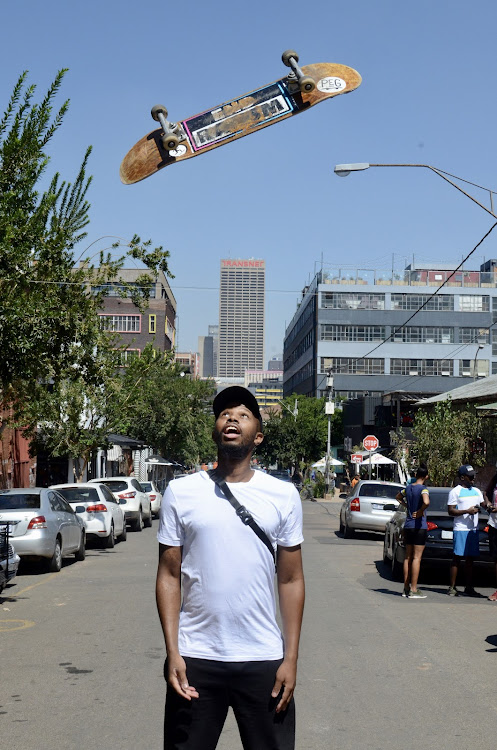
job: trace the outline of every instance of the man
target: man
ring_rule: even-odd
[[[481,596],[473,589],[473,560],[479,556],[479,535],[478,514],[483,497],[479,489],[473,487],[475,473],[472,465],[462,465],[458,470],[459,484],[450,491],[448,501],[448,514],[454,517],[453,544],[454,553],[450,571],[450,585],[447,593],[451,596],[460,595],[456,588],[456,581],[460,562],[464,557],[465,563],[465,584],[464,595],[476,597]]]
[[[215,427],[212,435],[218,449],[217,479],[224,479],[234,496],[251,514],[277,552],[277,582],[283,635],[275,620],[274,559],[268,548],[250,526],[245,525],[206,471],[169,483],[162,505],[158,537],[160,545],[157,581],[157,604],[166,643],[167,658],[165,668],[167,687],[164,732],[164,750],[215,750],[230,705],[234,710],[244,750],[293,750],[295,741],[295,713],[293,695],[296,682],[297,659],[304,600],[304,583],[301,557],[302,511],[300,498],[294,485],[250,468],[252,453],[263,440],[261,415],[256,399],[247,389],[235,386],[221,391],[214,400]]]
[[[427,521],[425,512],[429,505],[429,493],[424,484],[429,475],[427,469],[423,466],[416,471],[414,483],[408,483],[405,489],[398,493],[396,498],[406,509],[406,520],[404,524],[404,532],[405,554],[403,570],[404,580],[404,590],[402,596],[413,599],[421,599],[426,598],[426,594],[418,590],[417,585],[419,576],[421,559],[426,545],[427,529]]]

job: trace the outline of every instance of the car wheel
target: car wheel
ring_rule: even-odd
[[[397,556],[397,547],[394,543],[392,546],[392,557],[391,564],[392,576],[395,580],[399,581],[403,579],[403,565],[398,561]]]
[[[54,552],[52,557],[48,563],[48,570],[51,572],[60,572],[62,565],[62,553],[61,542],[59,538],[57,538],[55,544]]]
[[[144,519],[144,526],[150,528],[148,527],[152,527],[152,514],[151,509],[149,515],[149,516]]]
[[[112,521],[109,535],[105,538],[104,539],[104,548],[109,549],[110,549],[114,548],[115,544],[115,543],[114,523]]]
[[[82,561],[84,560],[86,555],[85,542],[85,535],[84,530],[81,535],[80,545],[78,549],[75,554],[75,557],[76,561]]]
[[[124,518],[123,525],[123,529],[121,534],[119,535],[118,540],[119,542],[123,542],[126,541],[127,537],[127,530],[126,521]]]
[[[143,528],[143,522],[142,513],[141,509],[140,509],[138,518],[134,520],[133,525],[133,530],[136,532],[141,532]]]
[[[385,532],[385,534],[383,548],[383,562],[387,565],[389,564],[388,547],[387,540],[387,536]]]
[[[344,538],[351,538],[355,535],[355,531],[349,527],[346,521],[345,522],[344,528],[343,535],[344,533]]]
[[[345,528],[341,518],[341,516],[340,515],[339,526],[339,532],[343,534],[344,534],[344,528]]]

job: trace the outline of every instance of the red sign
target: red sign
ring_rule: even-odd
[[[376,450],[379,446],[379,442],[378,438],[372,435],[369,435],[364,438],[363,443],[364,449],[370,452]]]
[[[360,454],[352,454],[350,459],[352,463],[358,464],[362,463],[363,459],[362,455]]]

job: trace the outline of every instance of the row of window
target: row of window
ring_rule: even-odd
[[[320,341],[352,342],[377,342],[386,340],[386,326],[343,325],[329,324],[320,324]],[[456,341],[454,328],[430,326],[405,326],[394,331],[391,340],[398,343],[452,344]],[[477,343],[490,344],[489,328],[461,327],[459,331],[459,339],[457,343]],[[495,343],[497,348],[497,338]]]
[[[421,359],[391,358],[390,363],[390,374],[406,376],[454,376],[454,361],[441,359]],[[381,358],[364,358],[360,359],[341,357],[321,357],[320,370],[324,375],[331,368],[333,374],[376,375],[385,374],[385,360]],[[459,375],[471,377],[475,375],[482,377],[489,375],[489,360],[476,360],[476,374],[475,371],[475,359],[459,360]],[[492,375],[497,369],[497,363],[492,363]]]
[[[128,315],[106,314],[100,314],[101,326],[106,330],[121,333],[141,333],[141,315]],[[157,332],[157,314],[150,314],[148,317],[148,332],[153,334]],[[167,318],[165,320],[165,332],[170,338],[173,334],[174,328]]]
[[[364,292],[321,292],[321,306],[326,309],[371,310],[385,310],[385,294]],[[453,311],[455,295],[440,295],[391,293],[391,309],[412,311],[422,308],[429,311]],[[469,295],[459,294],[459,310],[465,312],[488,312],[490,308],[490,295]]]

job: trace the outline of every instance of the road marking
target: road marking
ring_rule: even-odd
[[[0,632],[4,632],[17,630],[29,628],[35,625],[35,622],[27,620],[0,620]]]
[[[20,595],[34,588],[47,582],[53,578],[57,575],[57,573],[53,573],[52,575],[46,577],[42,580],[16,592],[12,595],[12,598],[16,598]]]

